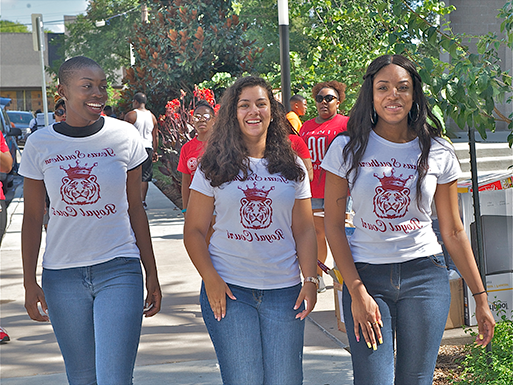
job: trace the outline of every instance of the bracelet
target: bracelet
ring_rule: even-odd
[[[473,298],[474,297],[478,295],[480,295],[488,292],[485,290],[482,291],[477,293],[472,294]]]
[[[185,213],[187,210],[187,208],[185,208],[180,211],[183,213]]]
[[[305,284],[306,282],[310,282],[316,285],[316,287],[318,287],[319,281],[319,279],[315,277],[309,276],[311,277],[305,277],[304,280]]]

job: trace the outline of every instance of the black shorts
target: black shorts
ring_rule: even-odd
[[[152,163],[153,150],[150,148],[146,148],[146,151],[148,155],[148,157],[142,164],[142,182],[148,182],[152,181],[153,175],[153,161]]]

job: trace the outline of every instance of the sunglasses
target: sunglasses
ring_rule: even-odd
[[[214,117],[211,114],[207,113],[202,115],[200,114],[194,115],[193,117],[193,121],[195,122],[199,122],[201,120],[205,120],[207,122]]]
[[[54,113],[55,115],[60,117],[61,116],[65,115],[66,111],[62,109],[58,109],[54,111]]]
[[[328,94],[328,95],[323,96],[321,95],[316,95],[315,100],[318,103],[322,103],[324,99],[327,103],[329,103],[334,100],[338,99],[336,96]]]

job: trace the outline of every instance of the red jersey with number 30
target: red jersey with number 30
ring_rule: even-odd
[[[338,114],[331,119],[320,124],[316,123],[314,119],[306,121],[302,126],[299,134],[306,144],[309,150],[312,163],[314,176],[311,185],[312,198],[324,198],[325,182],[325,173],[320,166],[322,161],[329,146],[333,140],[338,134],[347,130],[347,124],[349,117]]]

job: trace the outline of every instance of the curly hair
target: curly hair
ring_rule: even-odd
[[[343,83],[339,82],[335,80],[331,80],[333,81],[323,82],[317,83],[312,89],[312,96],[314,100],[320,91],[325,88],[330,88],[336,91],[338,95],[339,99],[339,102],[342,103],[345,99],[346,94],[345,96],[346,85]]]
[[[291,147],[288,137],[285,114],[279,110],[278,102],[274,99],[270,85],[262,78],[250,76],[239,79],[230,87],[226,90],[221,100],[221,106],[218,113],[213,132],[201,160],[200,168],[210,182],[211,186],[216,187],[233,180],[242,172],[242,180],[246,180],[252,173],[250,166],[249,152],[243,138],[237,117],[237,106],[240,95],[245,88],[252,87],[260,87],[264,89],[270,102],[271,112],[271,121],[267,130],[266,142],[264,156],[267,162],[266,167],[270,174],[279,173],[288,180],[302,181],[306,175],[296,160],[296,156]]]
[[[441,136],[442,128],[441,124],[434,114],[432,113],[422,89],[422,81],[413,62],[401,55],[384,55],[375,59],[368,67],[356,102],[350,112],[346,135],[350,137],[349,143],[344,149],[343,153],[344,161],[352,160],[348,175],[352,174],[352,184],[356,181],[358,174],[358,166],[365,152],[371,131],[375,125],[371,120],[374,113],[373,106],[373,83],[375,75],[383,68],[391,64],[397,65],[405,69],[409,73],[413,83],[413,102],[408,119],[408,127],[418,136],[421,154],[418,160],[417,167],[418,177],[416,186],[417,200],[418,206],[422,197],[421,186],[428,170],[428,158],[431,146],[431,139]],[[427,116],[434,125],[427,123]],[[414,120],[409,116],[414,115]]]

